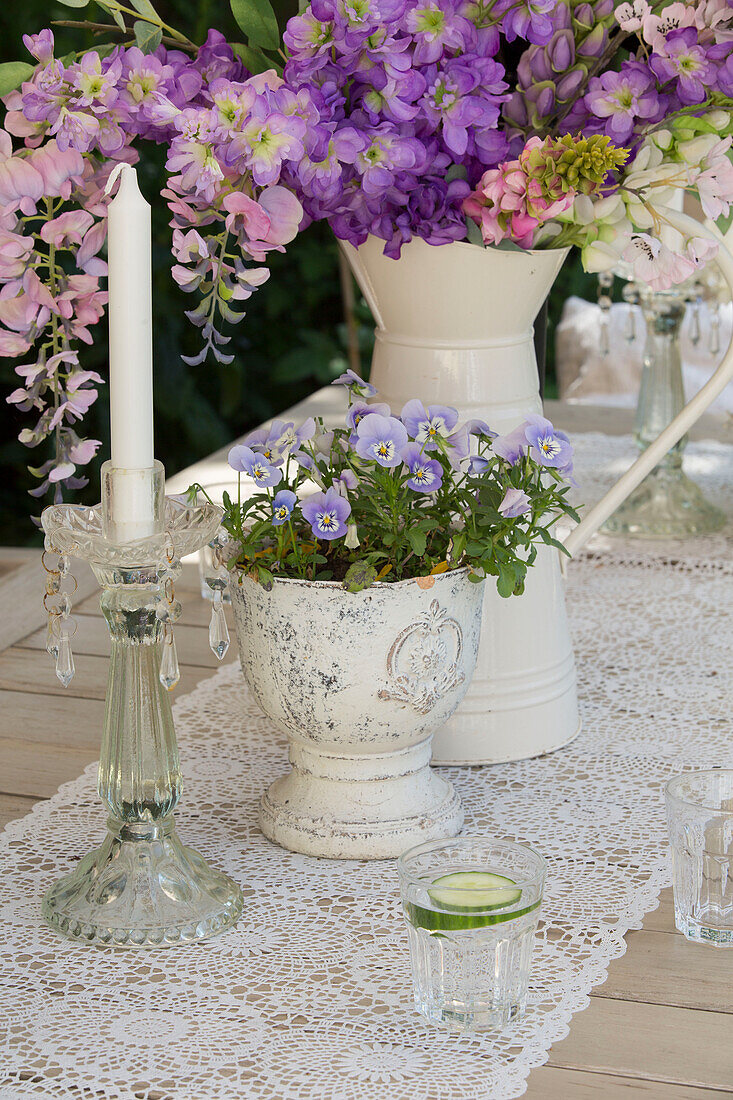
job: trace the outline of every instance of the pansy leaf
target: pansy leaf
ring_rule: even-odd
[[[427,540],[425,532],[413,527],[407,531],[407,537],[413,551],[418,558],[422,558],[425,553]]]
[[[25,81],[29,80],[33,74],[34,70],[33,66],[24,62],[8,62],[0,65],[0,96],[4,96],[17,88]]]
[[[161,43],[162,37],[162,32],[161,28],[155,27],[149,23],[138,19],[133,25],[133,29],[137,45],[144,54],[148,54],[154,52]]]
[[[231,47],[235,55],[239,57],[243,64],[253,76],[273,68],[281,75],[282,71],[282,66],[268,57],[261,49],[242,43],[233,43]]]
[[[362,561],[351,565],[346,574],[343,582],[343,586],[348,592],[355,593],[371,586],[377,578],[377,570],[371,565]]]
[[[245,33],[250,46],[258,47],[275,50],[280,47],[280,34],[274,10],[268,0],[230,0],[231,10],[240,29]]]

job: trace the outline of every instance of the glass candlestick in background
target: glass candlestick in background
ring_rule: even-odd
[[[694,324],[703,288],[696,280],[667,291],[657,292],[629,280],[624,288],[624,298],[629,304],[631,321],[635,303],[641,307],[646,324],[646,339],[634,434],[639,449],[643,451],[677,415],[685,405],[679,336],[687,305],[692,303]],[[612,535],[651,539],[680,538],[711,533],[725,524],[725,514],[706,500],[698,486],[687,477],[683,469],[683,458],[687,440],[685,435],[602,527],[602,531]],[[630,342],[636,338],[635,326],[630,323],[626,334]]]

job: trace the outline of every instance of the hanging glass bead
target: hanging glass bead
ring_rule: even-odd
[[[171,624],[167,623],[165,627],[161,660],[159,672],[159,678],[162,685],[170,692],[180,680],[180,673],[174,636]]]
[[[611,272],[600,272],[598,276],[598,294],[597,298],[601,313],[601,326],[599,344],[600,352],[603,357],[608,356],[610,349],[610,314],[612,299],[609,291],[613,288],[614,277]]]
[[[717,302],[712,311],[711,316],[709,346],[708,344],[709,351],[712,356],[717,356],[720,351],[720,306]]]
[[[693,346],[698,346],[701,336],[700,309],[700,299],[696,298],[692,305],[690,321],[689,338]]]
[[[69,621],[65,620],[60,623],[58,635],[58,648],[56,654],[56,675],[63,686],[67,687],[75,675],[75,668],[70,639]]]
[[[46,650],[55,662],[58,656],[59,644],[59,636],[58,632],[59,616],[54,614],[49,614],[46,645]]]
[[[209,642],[211,650],[219,660],[223,660],[229,648],[230,638],[224,610],[222,589],[217,587],[214,591],[212,610],[209,628]]]

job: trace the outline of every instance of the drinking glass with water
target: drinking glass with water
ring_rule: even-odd
[[[513,842],[479,838],[462,837],[425,843],[406,852],[398,861],[403,909],[408,927],[416,1009],[430,1021],[471,1029],[499,1028],[521,1017],[525,1011],[531,956],[538,924],[547,864],[543,857],[528,847]]]

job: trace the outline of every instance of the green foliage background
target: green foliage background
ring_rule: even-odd
[[[156,452],[170,473],[188,465],[329,382],[346,367],[346,343],[336,245],[327,225],[314,225],[299,236],[284,255],[272,254],[270,279],[250,300],[246,319],[232,333],[233,363],[227,367],[208,362],[191,369],[179,357],[198,350],[198,334],[183,316],[192,301],[178,289],[170,275],[168,211],[163,201],[153,204],[155,406]],[[40,541],[29,516],[39,509],[27,492],[35,484],[25,465],[40,463],[44,458],[17,443],[18,430],[31,421],[0,399],[0,544],[21,545]],[[0,61],[27,59],[21,34],[34,33],[56,20],[68,20],[86,14],[47,0],[6,0],[0,6]],[[211,25],[235,42],[241,38],[226,0],[161,0],[155,5],[164,21],[183,30],[195,41],[202,41]],[[567,294],[593,292],[574,257],[564,268],[551,298],[548,340],[548,396],[554,392],[553,329]],[[87,468],[93,480],[78,498],[90,504],[98,499],[98,468],[108,455],[108,400],[105,386],[85,423],[85,433],[104,442],[98,460]],[[146,146],[140,172],[142,189],[148,197],[158,195],[163,185],[164,151]],[[103,321],[94,329],[95,345],[83,350],[83,363],[106,377],[106,327]],[[371,348],[371,324],[366,304],[357,303],[362,368],[367,372]],[[94,43],[88,32],[54,27],[60,54]],[[0,384],[3,396],[16,386],[12,360],[0,359]],[[296,0],[274,0],[281,29],[297,8]],[[105,18],[99,8],[88,8],[88,19]]]

